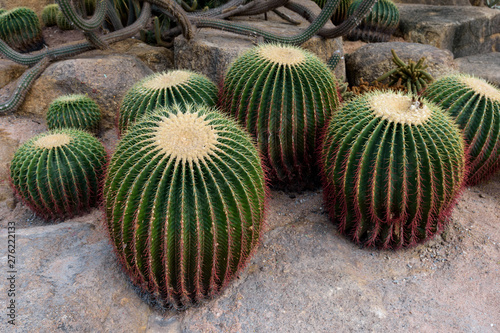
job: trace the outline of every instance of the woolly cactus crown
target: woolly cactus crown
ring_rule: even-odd
[[[0,14],[0,38],[6,42],[12,48],[20,52],[29,52],[38,50],[42,48],[44,42],[41,28],[39,20],[34,11],[25,7],[17,7]]]
[[[101,112],[99,106],[91,98],[86,95],[80,94],[72,94],[70,95],[63,95],[52,101],[48,109],[46,117],[47,119],[47,125],[49,129],[64,128],[74,128],[91,131],[95,131],[98,127],[101,117]]]

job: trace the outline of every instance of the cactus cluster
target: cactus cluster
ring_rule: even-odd
[[[89,131],[97,131],[101,117],[101,111],[96,102],[86,95],[76,94],[71,95],[65,95],[53,100],[49,106],[46,116],[47,126],[50,130],[61,128],[74,128]]]
[[[224,82],[221,99],[221,106],[223,110],[233,116],[256,137],[258,145],[269,168],[271,178],[276,186],[298,184],[298,186],[307,186],[304,182],[309,182],[317,174],[315,152],[318,145],[321,130],[339,104],[335,78],[326,65],[313,54],[297,47],[272,44],[266,44],[251,49],[239,57],[228,69]]]
[[[183,308],[219,292],[245,263],[259,241],[263,218],[265,194],[265,180],[258,153],[249,135],[233,120],[227,118],[206,105],[176,105],[166,108],[160,108],[142,118],[124,135],[111,159],[104,187],[105,211],[109,233],[119,257],[134,283],[150,294],[163,305]]]
[[[59,11],[59,8],[57,4],[50,4],[46,6],[45,6],[42,11],[42,16],[41,16],[43,24],[47,27],[54,26],[57,24],[56,18]]]
[[[21,146],[15,153],[10,168],[10,175],[13,188],[22,200],[40,216],[47,219],[61,219],[73,216],[87,210],[97,204],[106,161],[106,153],[101,143],[89,133],[74,129],[62,129],[43,133],[33,138]]]
[[[126,131],[131,124],[147,113],[159,107],[165,107],[176,103],[181,104],[197,103],[215,107],[217,100],[218,88],[210,79],[203,75],[186,70],[171,70],[171,71],[153,74],[136,83],[132,88],[128,90],[122,101],[119,112],[118,127],[120,133]]]
[[[20,52],[29,52],[38,50],[42,48],[44,41],[40,24],[38,17],[33,10],[23,7],[17,7],[0,14],[0,38],[8,44],[12,48]]]
[[[500,90],[484,80],[463,74],[445,77],[433,83],[424,91],[423,95],[430,100],[446,110],[464,132],[466,142],[469,147],[469,158],[470,162],[467,185],[474,185],[486,180],[500,169]]]
[[[351,30],[351,32],[346,36],[351,40],[360,40],[368,42],[387,42],[399,25],[400,15],[399,10],[395,4],[390,0],[378,0],[373,7],[371,11],[361,22],[358,26]],[[349,7],[347,17],[353,15],[357,8],[362,4],[363,0],[355,0]]]
[[[379,91],[362,95],[347,104],[333,116],[325,134],[321,157],[325,202],[332,220],[337,223],[340,232],[365,245],[386,248],[408,247],[425,240],[442,230],[465,180],[466,166],[465,144],[459,128],[437,105],[400,93]]]

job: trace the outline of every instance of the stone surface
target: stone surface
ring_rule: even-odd
[[[471,4],[469,0],[395,0],[392,2],[396,3],[407,4],[418,4],[427,5],[446,6],[471,6]]]
[[[0,0],[0,8],[4,8],[8,10],[9,10],[16,7],[21,7],[21,6],[30,8],[34,10],[38,15],[40,17],[41,17],[41,13],[43,9],[46,5],[54,3],[54,0]]]
[[[487,53],[500,50],[500,11],[484,7],[444,6],[438,6],[399,4],[400,17],[399,33],[406,41],[432,45],[442,49],[449,49],[457,58],[482,53]]]
[[[500,52],[493,52],[484,54],[465,57],[454,59],[457,64],[460,72],[466,73],[472,75],[485,79],[494,84],[500,87]]]
[[[0,88],[4,87],[7,84],[21,76],[27,68],[26,66],[20,65],[12,61],[5,59],[0,59]]]
[[[182,37],[176,38],[174,48],[176,68],[193,70],[204,74],[217,83],[222,79],[230,63],[240,54],[257,44],[257,39],[253,37],[248,37],[213,29],[204,28],[197,31],[194,40],[187,41]],[[267,15],[269,20],[265,21],[262,15],[249,18],[239,18],[232,20],[282,36],[293,36],[303,31],[310,24],[299,16],[287,10],[283,9],[290,17],[302,22],[298,27],[285,22],[272,12]],[[300,46],[314,53],[325,62],[335,53],[340,54],[343,59],[342,39],[326,40],[315,36]],[[338,78],[345,76],[344,61],[340,61],[335,73]],[[310,1],[304,3],[318,13],[320,8]],[[331,23],[327,23],[326,27],[332,27]]]
[[[456,69],[451,52],[447,50],[442,50],[432,46],[414,43],[396,42],[390,42],[386,43],[374,43],[364,45],[354,52],[346,55],[346,69],[348,81],[352,85],[359,85],[361,77],[368,82],[372,82],[386,72],[395,67],[392,58],[391,49],[394,49],[397,55],[406,63],[411,59],[417,62],[422,56],[426,56],[427,71],[436,79],[444,75],[455,73]]]

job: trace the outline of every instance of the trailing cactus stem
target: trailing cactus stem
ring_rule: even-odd
[[[79,29],[85,31],[90,31],[99,28],[102,24],[106,15],[107,7],[105,0],[97,0],[96,8],[93,17],[87,20],[83,19],[74,9],[70,1],[71,0],[56,0],[56,2],[59,6],[61,11],[69,22]]]

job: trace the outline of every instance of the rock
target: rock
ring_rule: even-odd
[[[101,125],[105,128],[113,127],[120,102],[128,89],[139,80],[154,72],[135,57],[128,55],[110,55],[92,58],[79,58],[60,61],[50,65],[35,83],[28,93],[24,102],[16,113],[23,115],[33,115],[44,118],[49,104],[52,100],[61,95],[78,93],[86,94],[95,100],[100,107],[103,114]]]
[[[175,67],[179,69],[188,69],[205,74],[216,83],[222,79],[229,65],[237,56],[255,45],[257,39],[253,37],[248,37],[213,29],[205,29],[198,30],[194,39],[187,41],[182,37],[176,38],[174,47],[175,59]],[[295,26],[285,22],[272,12],[268,13],[268,21],[264,20],[262,15],[252,18],[237,18],[232,20],[282,36],[292,36],[301,32],[310,24],[304,21],[301,17],[290,11],[283,9],[288,15],[296,20],[303,22],[299,25]],[[334,54],[338,53],[343,58],[342,38],[326,40],[315,36],[300,46],[314,53],[325,62]],[[338,78],[345,77],[344,61],[340,61],[335,73]],[[305,4],[319,14],[319,7],[308,0]],[[325,27],[332,27],[330,22]]]
[[[418,4],[427,5],[446,6],[471,6],[471,4],[469,0],[394,0],[394,3],[409,4]]]
[[[26,7],[30,8],[35,11],[39,17],[41,17],[41,13],[43,9],[46,5],[54,3],[54,0],[0,0],[0,8],[3,8],[8,10],[12,9],[16,7]]]
[[[488,80],[491,83],[496,84],[500,88],[500,53],[496,52],[495,52],[465,57],[454,59],[458,66],[459,71],[465,73]]]
[[[403,4],[399,4],[400,16],[399,33],[406,41],[432,45],[442,49],[448,49],[457,57],[461,57],[500,50],[500,11],[484,7],[446,6],[438,6]]]
[[[395,67],[392,61],[391,49],[394,49],[397,55],[406,63],[411,59],[417,62],[422,56],[426,56],[427,71],[436,79],[442,76],[456,72],[456,66],[453,60],[453,56],[449,50],[441,50],[433,46],[414,43],[396,42],[389,42],[387,43],[378,43],[366,44],[353,53],[346,55],[346,69],[348,81],[352,85],[359,85],[361,77],[368,82],[372,82],[386,72]]]
[[[7,84],[21,76],[27,68],[26,66],[20,65],[12,61],[5,59],[0,59],[0,88],[6,86]]]

